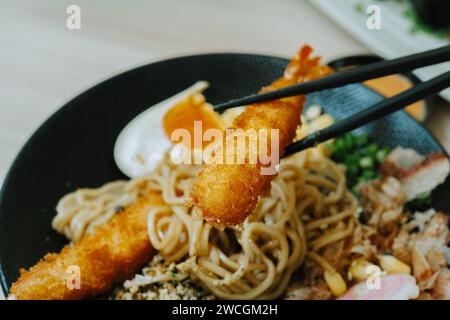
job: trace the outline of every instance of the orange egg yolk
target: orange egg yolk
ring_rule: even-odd
[[[167,136],[171,141],[172,133],[178,129],[186,129],[190,134],[191,139],[190,144],[191,148],[195,148],[194,137],[199,138],[194,133],[194,121],[201,121],[201,127],[202,133],[211,128],[218,129],[222,131],[225,129],[223,122],[219,114],[214,111],[212,106],[205,101],[205,97],[200,93],[195,93],[176,103],[167,111],[163,117],[163,127]],[[201,147],[202,149],[207,146],[210,142],[205,142],[201,138]]]

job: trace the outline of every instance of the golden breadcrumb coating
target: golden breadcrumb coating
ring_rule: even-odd
[[[86,235],[76,243],[65,246],[60,253],[47,254],[42,260],[28,270],[21,270],[21,277],[11,286],[9,299],[29,300],[52,299],[80,299],[93,296],[108,291],[117,283],[129,278],[151,258],[152,248],[147,233],[147,213],[152,206],[162,204],[161,194],[151,193],[132,204],[116,215],[108,222],[98,227],[92,235]],[[67,280],[70,274],[66,272],[70,266],[78,266],[80,271],[80,289],[71,289],[67,284]]]

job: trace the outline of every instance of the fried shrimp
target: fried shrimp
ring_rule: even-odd
[[[78,242],[65,246],[59,254],[55,253],[46,255],[42,260],[28,270],[21,270],[21,277],[11,286],[9,299],[31,300],[50,299],[81,299],[106,292],[111,289],[113,285],[133,276],[136,271],[150,259],[153,250],[147,235],[147,215],[151,207],[162,204],[161,194],[154,192],[140,198],[133,204],[125,208],[123,212],[117,214],[108,222],[98,227],[92,235],[86,235]],[[76,278],[70,278],[79,270],[79,286],[70,282]]]
[[[245,219],[255,208],[259,195],[269,190],[271,181],[275,178],[275,174],[267,175],[261,174],[261,169],[264,165],[258,160],[256,164],[248,163],[241,164],[221,163],[209,163],[204,166],[192,188],[189,204],[201,209],[202,214],[204,219],[214,224],[226,226],[242,223]],[[281,155],[286,146],[292,142],[297,128],[300,124],[300,117],[305,99],[304,96],[296,96],[268,102],[260,103],[248,106],[245,110],[234,122],[233,127],[244,130],[279,129],[279,142],[278,147]],[[319,65],[320,57],[310,58],[312,50],[309,46],[304,46],[288,65],[282,77],[267,87],[263,88],[261,92],[269,91],[317,78],[332,72],[329,68]]]

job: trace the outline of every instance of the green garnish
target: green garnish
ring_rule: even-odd
[[[331,157],[334,161],[345,164],[346,168],[347,186],[356,194],[356,190],[354,187],[359,183],[379,178],[377,171],[381,163],[383,163],[390,151],[390,149],[385,147],[381,148],[378,144],[371,142],[367,133],[363,132],[358,134],[347,133],[340,137],[335,139],[333,142],[326,145],[329,149],[331,153]]]
[[[364,157],[359,160],[359,165],[362,169],[373,168],[374,164],[374,162],[372,158],[368,156]]]
[[[436,37],[436,38],[445,39],[449,36],[446,30],[435,30],[426,24],[422,22],[416,13],[413,9],[408,9],[404,12],[404,16],[409,19],[410,19],[412,24],[410,28],[410,33],[414,34],[420,32],[427,33],[432,35]]]

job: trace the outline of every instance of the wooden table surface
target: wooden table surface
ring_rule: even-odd
[[[368,50],[328,20],[305,0],[177,0],[126,1],[72,0],[3,0],[0,5],[0,91],[0,183],[21,146],[37,127],[53,112],[74,96],[95,84],[122,71],[153,61],[180,55],[209,52],[246,52],[270,54],[290,57],[302,43],[311,44],[326,60],[350,54],[368,53]],[[434,110],[427,125],[450,151],[450,109],[447,103],[441,102]],[[81,7],[81,30],[70,30],[66,28],[67,8],[71,3]]]

